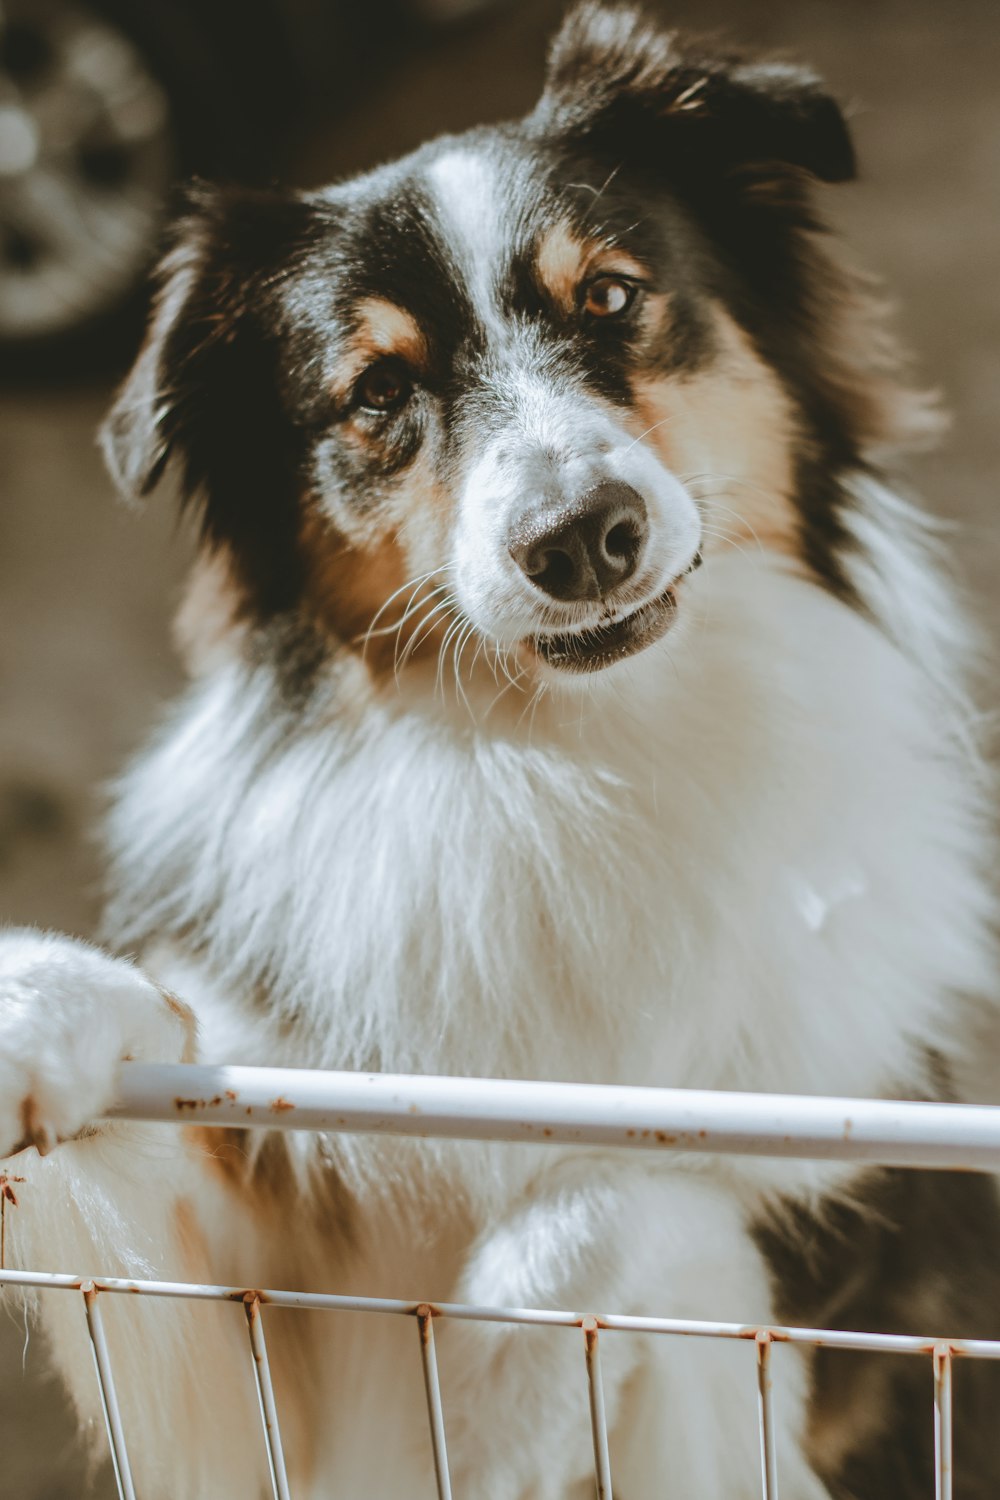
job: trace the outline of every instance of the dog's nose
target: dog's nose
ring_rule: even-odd
[[[619,481],[605,481],[585,493],[578,501],[564,507],[526,513],[512,527],[507,541],[510,555],[532,583],[557,600],[565,601],[601,599],[634,574],[649,532],[645,501],[631,486]]]

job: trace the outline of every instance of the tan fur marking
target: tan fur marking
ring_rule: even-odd
[[[289,1159],[288,1144],[280,1133],[270,1132],[262,1135],[240,1127],[189,1126],[184,1132],[189,1144],[194,1146],[221,1180],[241,1192],[249,1188],[256,1194],[280,1200],[296,1193],[296,1182]]]
[[[312,1166],[312,1191],[302,1195],[303,1184],[293,1169],[287,1140],[278,1132],[262,1133],[239,1127],[188,1126],[183,1132],[187,1142],[199,1155],[216,1180],[239,1195],[242,1202],[251,1212],[260,1207],[273,1213],[276,1203],[287,1208],[294,1202],[296,1212],[322,1230],[324,1238],[348,1242],[354,1234],[355,1206],[343,1177],[332,1156],[325,1155]],[[202,1232],[191,1207],[182,1200],[178,1205],[179,1229],[193,1242]]]
[[[206,1164],[227,1186],[241,1190],[247,1185],[252,1173],[252,1162],[249,1148],[250,1131],[240,1128],[220,1128],[205,1126],[184,1127],[183,1133],[187,1141],[205,1160]]]
[[[20,1108],[22,1138],[7,1152],[8,1156],[15,1156],[34,1145],[40,1156],[46,1155],[55,1145],[40,1118],[37,1104],[33,1096],[29,1094],[22,1101]]]
[[[756,354],[748,338],[720,306],[714,307],[718,352],[710,367],[695,374],[636,379],[633,388],[637,409],[636,434],[652,445],[682,482],[689,484],[706,517],[706,551],[750,544],[798,557],[798,520],[792,498],[794,480],[792,450],[795,434],[794,412],[774,372]]]
[[[350,647],[361,649],[364,636],[382,605],[406,580],[405,564],[395,536],[377,535],[353,542],[338,532],[318,510],[310,507],[304,518],[301,539],[307,569],[306,604],[316,621]],[[382,644],[386,638],[379,637],[370,642],[372,664],[380,662]]]
[[[359,376],[374,362],[391,356],[401,359],[418,371],[425,366],[427,358],[426,340],[416,320],[401,307],[385,299],[369,297],[355,309],[358,324],[338,368],[335,381],[336,392],[341,399],[346,399]]]
[[[567,312],[576,308],[578,287],[584,280],[600,275],[619,275],[634,278],[643,276],[643,266],[625,251],[608,247],[598,240],[581,238],[567,221],[560,221],[545,233],[539,241],[536,259],[536,266],[540,280],[557,305]]]
[[[587,254],[587,247],[574,233],[570,225],[564,221],[558,223],[546,232],[539,244],[536,263],[539,276],[546,289],[558,305],[568,310],[575,305],[576,291]]]
[[[410,584],[439,565],[448,552],[448,532],[453,506],[452,496],[436,477],[432,456],[422,453],[393,483],[377,521],[362,521],[328,514],[316,499],[307,499],[300,541],[306,568],[306,606],[317,623],[363,657],[367,668],[377,676],[391,674],[402,661],[434,656],[451,617],[447,609],[430,613],[442,597],[434,579]]]

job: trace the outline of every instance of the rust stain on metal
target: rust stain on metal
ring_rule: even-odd
[[[416,1316],[418,1319],[427,1317],[432,1318],[436,1316],[444,1316],[440,1307],[436,1304],[425,1302],[414,1304],[405,1309],[405,1315]]]
[[[584,1333],[588,1360],[594,1355],[598,1340],[598,1318],[589,1315],[582,1318],[580,1325]]]
[[[848,1142],[851,1139],[853,1130],[853,1120],[851,1117],[847,1117],[844,1122],[843,1131],[843,1139]]]
[[[788,1334],[781,1330],[766,1326],[749,1325],[739,1330],[737,1337],[751,1341],[755,1341],[758,1345],[776,1342],[790,1342]]]
[[[0,1173],[0,1202],[8,1202],[14,1207],[18,1207],[18,1200],[11,1184],[22,1184],[27,1180],[22,1176],[12,1176],[5,1173]]]
[[[235,1091],[226,1089],[225,1093],[225,1097],[228,1101],[233,1102],[237,1101],[238,1095]]]
[[[658,1143],[662,1145],[672,1145],[676,1144],[678,1139],[677,1135],[668,1133],[661,1130],[655,1130],[655,1137]]]
[[[421,1342],[425,1348],[429,1346],[432,1336],[432,1326],[434,1311],[430,1304],[422,1303],[416,1307],[416,1314],[418,1322]]]
[[[18,1207],[18,1199],[11,1184],[24,1182],[26,1178],[19,1176],[11,1177],[4,1173],[0,1173],[0,1270],[5,1269],[6,1241],[6,1209],[8,1201],[13,1207]]]
[[[294,1104],[280,1095],[270,1102],[269,1107],[273,1112],[283,1112],[291,1110],[295,1108]]]

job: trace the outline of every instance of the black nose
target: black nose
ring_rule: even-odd
[[[634,573],[648,535],[647,511],[642,497],[626,483],[608,480],[587,491],[579,500],[561,508],[528,512],[513,525],[507,542],[510,554],[529,580],[552,597],[562,601],[602,599]]]

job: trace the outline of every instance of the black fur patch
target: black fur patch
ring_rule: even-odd
[[[179,457],[185,500],[200,499],[203,531],[209,545],[227,547],[255,611],[265,619],[294,605],[302,577],[295,547],[298,477],[303,457],[302,435],[283,410],[288,378],[276,284],[288,271],[312,231],[312,216],[305,202],[269,194],[221,193],[197,186],[192,192],[161,272],[162,283],[146,344],[105,426],[104,443],[112,473],[128,496],[144,495],[155,487],[172,455]]]
[[[790,1324],[956,1338],[1000,1338],[1000,1201],[993,1178],[971,1174],[875,1169],[858,1179],[849,1198],[829,1199],[815,1212],[800,1202],[782,1202],[771,1218],[756,1225],[755,1236],[771,1265],[777,1317]],[[819,1349],[812,1357],[812,1404],[817,1434],[815,1464],[836,1500],[926,1500],[935,1493],[931,1356],[871,1354]],[[1000,1410],[1000,1363],[957,1358],[954,1368],[954,1492],[964,1500],[993,1500],[1000,1491],[1000,1450],[995,1413]]]

